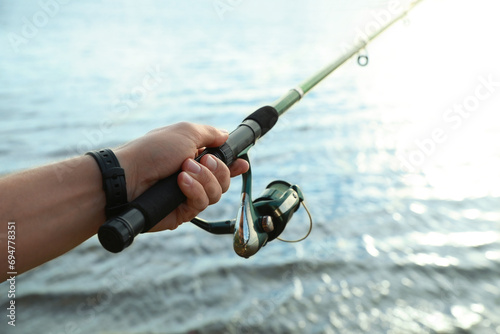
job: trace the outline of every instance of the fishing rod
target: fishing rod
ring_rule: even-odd
[[[252,200],[251,187],[252,180],[251,169],[242,175],[242,188],[240,205],[236,219],[214,222],[209,222],[196,217],[190,222],[210,233],[219,234],[233,234],[233,248],[238,255],[247,258],[255,254],[262,247],[274,239],[291,242],[301,241],[310,234],[312,226],[312,217],[304,201],[304,196],[298,185],[292,185],[285,181],[272,181],[257,199]],[[212,154],[228,166],[239,157],[249,161],[247,153],[252,146],[272,128],[283,114],[321,81],[352,57],[364,49],[370,42],[408,14],[422,0],[412,1],[408,7],[374,34],[361,40],[340,57],[269,105],[260,108],[245,118],[239,126],[229,134],[228,140],[219,147],[205,149],[195,160],[199,162],[204,155]],[[181,170],[174,174],[159,181],[133,201],[129,203],[124,211],[101,226],[98,232],[99,241],[106,250],[117,253],[129,246],[137,235],[148,231],[187,199],[176,182]],[[303,238],[294,241],[282,240],[279,236],[302,203],[309,216],[310,223],[309,230]],[[363,66],[369,61],[366,55],[360,55],[357,62]]]

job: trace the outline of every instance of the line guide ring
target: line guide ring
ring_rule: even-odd
[[[368,55],[366,54],[362,54],[364,55],[358,55],[357,61],[358,65],[364,67],[368,65],[369,61]]]

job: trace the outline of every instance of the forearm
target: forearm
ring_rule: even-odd
[[[105,220],[104,208],[105,204],[105,198],[100,171],[92,156],[84,156],[13,175],[0,179],[0,219],[1,253],[0,263],[2,263],[1,281],[5,280],[7,269],[7,222],[15,222],[15,242],[16,270],[18,274],[26,271],[60,255],[70,250],[96,233],[98,228]]]

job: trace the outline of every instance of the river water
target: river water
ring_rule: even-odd
[[[276,178],[300,185],[315,220],[311,237],[298,244],[272,242],[250,259],[242,259],[232,251],[231,237],[210,235],[186,223],[177,230],[139,236],[132,247],[117,255],[105,252],[94,237],[63,256],[16,278],[16,327],[8,326],[4,315],[0,323],[1,333],[458,333],[500,333],[500,90],[499,49],[494,43],[499,27],[496,1],[439,1],[426,1],[367,48],[369,65],[361,68],[352,59],[292,108],[251,152],[255,194]],[[92,1],[0,2],[0,174],[10,173],[83,153],[91,149],[114,146],[137,137],[154,128],[180,121],[204,123],[231,130],[251,111],[273,101],[334,58],[408,3],[366,0],[264,1]],[[241,180],[235,179],[227,195],[201,215],[209,220],[235,217]],[[295,239],[307,231],[307,216],[302,208],[297,212],[283,236]],[[0,307],[6,314],[7,284],[1,284]]]

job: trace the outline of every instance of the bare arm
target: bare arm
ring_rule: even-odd
[[[15,222],[15,245],[16,269],[17,273],[21,273],[64,253],[95,234],[98,228],[105,220],[104,211],[105,199],[101,184],[101,177],[100,172],[92,158],[88,156],[73,159],[64,163],[79,164],[61,182],[58,178],[56,171],[60,163],[43,167],[9,176],[0,180],[0,213],[2,226],[6,226],[7,222]],[[0,260],[2,264],[2,279],[7,272],[6,259],[6,228],[2,233],[2,256]]]
[[[94,235],[105,220],[105,196],[103,191],[101,174],[95,161],[89,155],[76,158],[12,175],[0,179],[0,236],[2,281],[6,279],[7,268],[7,222],[15,222],[15,250],[16,264],[15,271],[19,274],[63,254]],[[155,130],[140,138],[114,150],[126,175],[128,200],[133,200],[160,179],[172,174],[181,168],[184,172],[179,175],[178,183],[187,200],[152,230],[174,229],[183,222],[190,220],[209,205],[218,201],[222,193],[228,190],[230,176],[237,176],[249,169],[245,161],[237,160],[229,169],[221,162],[211,156],[205,156],[199,164],[193,160],[199,149],[207,146],[220,146],[227,138],[227,134],[207,126],[180,123],[175,125]]]

